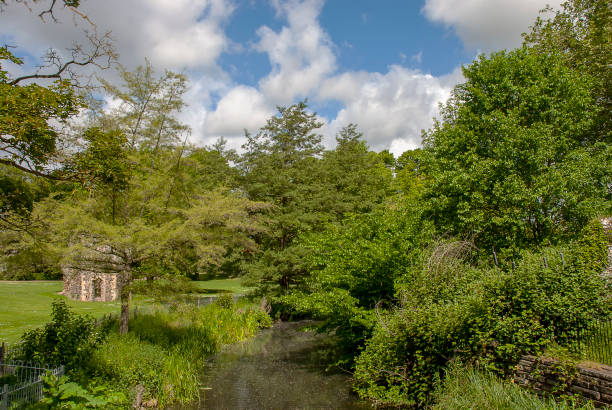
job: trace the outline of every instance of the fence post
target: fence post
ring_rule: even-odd
[[[5,364],[6,360],[5,361],[6,353],[6,347],[5,342],[2,342],[2,344],[0,350],[0,376],[3,376],[6,372],[5,368]]]
[[[566,265],[564,257],[563,252],[560,252],[561,259],[562,261],[562,265],[564,269]]]
[[[8,408],[8,384],[4,384],[3,388],[1,401],[0,408],[2,410],[7,410]]]

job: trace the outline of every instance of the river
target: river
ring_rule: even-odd
[[[202,396],[200,402],[181,409],[367,409],[373,408],[357,398],[351,391],[349,375],[341,371],[326,371],[331,344],[330,337],[311,331],[303,331],[309,321],[277,323],[273,328],[264,330],[256,336],[240,343],[228,346],[208,360],[204,371]]]

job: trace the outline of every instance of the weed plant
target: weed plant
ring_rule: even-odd
[[[556,401],[552,398],[543,398],[508,381],[503,380],[491,373],[472,368],[468,368],[455,365],[449,368],[444,383],[440,384],[434,395],[435,404],[432,408],[436,410],[487,409],[514,409],[518,410],[529,409],[537,410],[594,409],[591,403],[583,404],[577,402],[562,400]]]
[[[186,403],[197,399],[199,394],[199,385],[198,380],[205,358],[218,350],[222,345],[237,342],[253,335],[259,328],[271,325],[271,319],[259,308],[244,303],[237,307],[233,302],[230,306],[214,304],[199,308],[190,305],[178,304],[151,314],[141,315],[130,321],[130,330],[127,335],[119,335],[114,332],[99,349],[95,351],[90,362],[88,372],[101,381],[109,382],[115,388],[125,390],[133,398],[135,394],[135,386],[140,385],[144,387],[143,400],[155,399],[161,408],[175,402]]]

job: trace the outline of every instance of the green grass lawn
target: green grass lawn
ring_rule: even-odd
[[[244,287],[240,284],[241,278],[234,278],[232,279],[218,279],[203,281],[194,281],[193,284],[198,288],[200,293],[205,294],[209,294],[213,295],[215,294],[222,293],[245,294],[251,290],[250,288]]]
[[[0,342],[7,342],[12,343],[18,341],[25,330],[42,326],[50,320],[51,304],[54,299],[63,299],[76,313],[86,313],[98,318],[109,313],[120,314],[120,302],[84,302],[71,300],[59,294],[63,287],[62,281],[0,281]],[[241,287],[239,279],[219,279],[217,280],[193,282],[203,293],[213,295],[218,293],[227,292],[242,294],[249,290]],[[132,307],[137,306],[142,309],[151,303],[147,299],[136,296],[133,300]]]

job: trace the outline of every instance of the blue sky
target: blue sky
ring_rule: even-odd
[[[333,146],[335,132],[350,122],[357,123],[373,150],[389,149],[396,154],[420,145],[421,130],[430,127],[439,103],[445,101],[454,85],[461,81],[460,66],[469,63],[477,54],[520,45],[522,32],[526,30],[546,3],[558,8],[560,0],[326,0],[83,0],[80,9],[94,21],[98,32],[111,30],[122,65],[131,70],[149,58],[158,70],[169,69],[189,74],[191,86],[185,98],[189,105],[180,118],[191,126],[193,143],[208,144],[221,135],[227,137],[233,147],[240,148],[244,128],[255,133],[275,111],[275,105],[286,105],[306,98],[325,124],[321,131],[328,146]],[[21,4],[10,4],[0,16],[0,41],[16,46],[20,55],[41,56],[50,46],[62,51],[74,41],[83,42],[83,30],[92,28],[68,10],[58,10],[59,24],[41,23],[35,10],[31,13]],[[104,72],[105,77],[116,80],[116,73]]]

